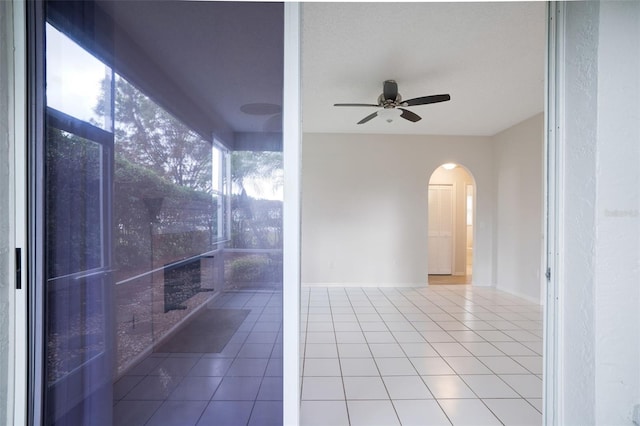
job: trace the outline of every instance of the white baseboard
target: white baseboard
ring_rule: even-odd
[[[426,287],[428,284],[424,282],[416,283],[349,283],[341,282],[339,283],[303,283],[300,285],[304,288],[311,288],[318,287],[316,288],[327,287],[345,287],[368,288],[373,288],[377,287],[386,288],[406,288],[408,287],[413,288]]]
[[[472,280],[472,285],[475,287],[495,287],[495,284],[491,283],[483,283],[473,282]]]
[[[542,305],[542,301],[535,297],[534,297],[518,292],[512,290],[494,286],[495,289],[509,294],[525,300],[532,303],[539,305]]]
[[[340,282],[338,283],[335,282],[331,283],[301,283],[301,288],[338,288],[342,287],[361,288],[421,288],[428,287],[428,283],[424,282],[418,283],[348,283]],[[534,297],[520,293],[507,289],[497,287],[495,284],[477,283],[473,283],[473,287],[493,288],[523,299],[534,304],[541,304],[540,300],[539,300]]]

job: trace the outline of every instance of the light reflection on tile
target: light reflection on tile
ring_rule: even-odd
[[[198,424],[210,426],[257,425],[274,425],[282,423],[282,313],[281,292],[245,292],[223,293],[209,304],[213,307],[251,309],[250,313],[220,352],[212,353],[152,353],[132,368],[114,384],[114,426],[171,425],[189,426]],[[324,326],[318,326],[317,332],[334,332],[330,316]],[[329,314],[332,309],[327,305]],[[334,353],[337,358],[334,342]]]

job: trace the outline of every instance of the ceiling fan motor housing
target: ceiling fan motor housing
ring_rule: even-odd
[[[394,108],[399,105],[402,99],[402,96],[398,93],[395,99],[385,99],[384,93],[378,97],[378,103],[381,107],[388,108]]]

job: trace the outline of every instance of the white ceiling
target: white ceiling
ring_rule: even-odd
[[[361,3],[302,3],[302,104],[303,132],[471,135],[492,135],[542,111],[544,99],[545,43],[545,2]],[[115,47],[124,60],[139,64],[139,84],[146,84],[166,106],[185,118],[204,135],[219,132],[222,127],[228,135],[270,131],[265,125],[275,116],[250,114],[240,110],[244,105],[257,103],[282,104],[282,5],[275,3],[152,1],[109,1],[99,2],[116,22],[116,32],[129,35]],[[395,79],[404,99],[449,92],[452,101],[409,108],[424,118],[414,124],[401,119],[390,124],[378,118],[360,126],[355,123],[376,109],[333,107],[334,103],[375,103],[386,79]],[[145,61],[138,59],[138,52],[147,57]],[[128,45],[140,47],[127,52]]]
[[[543,110],[544,95],[546,2],[521,2],[477,3],[458,2],[454,3],[303,3],[302,50],[302,82],[303,132],[474,135],[493,135]],[[449,92],[452,101],[408,108],[424,118],[415,124],[401,119],[390,124],[378,118],[361,125],[355,123],[376,109],[335,107],[333,103],[376,103],[385,79],[395,79],[404,99]]]

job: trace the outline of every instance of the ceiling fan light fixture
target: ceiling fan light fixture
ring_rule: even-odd
[[[378,116],[384,120],[389,123],[391,123],[401,116],[402,112],[402,111],[395,108],[384,108],[384,109],[378,112]]]

